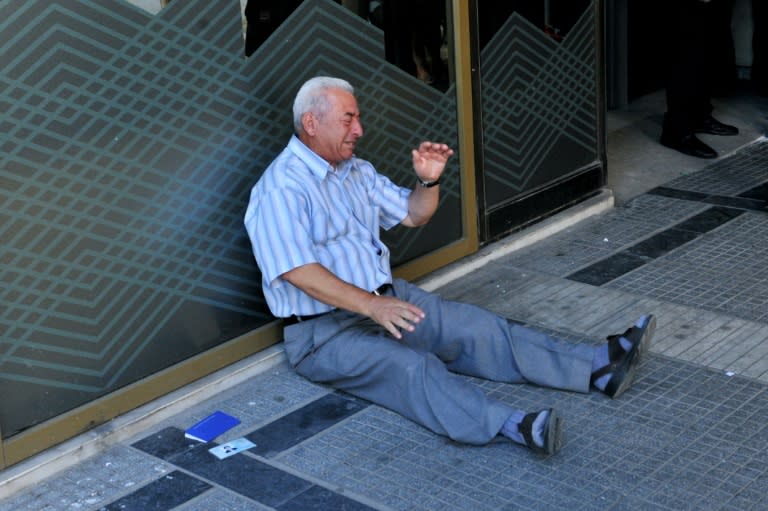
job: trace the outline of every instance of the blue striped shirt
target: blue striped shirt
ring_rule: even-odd
[[[336,170],[293,135],[285,149],[270,165],[252,189],[244,221],[262,277],[262,286],[267,303],[273,315],[280,317],[315,314],[332,310],[331,306],[314,299],[279,277],[290,270],[311,263],[319,263],[342,280],[371,291],[392,280],[388,248],[380,241],[379,228],[390,229],[407,217],[410,190],[396,185],[388,178],[378,173],[371,163],[354,157],[339,164]]]

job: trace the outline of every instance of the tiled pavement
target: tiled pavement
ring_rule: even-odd
[[[683,177],[523,249],[504,255],[439,288],[444,296],[481,304],[511,318],[562,334],[577,342],[594,342],[650,310],[659,320],[655,341],[634,387],[616,401],[595,392],[585,395],[471,379],[489,394],[526,410],[555,405],[566,418],[567,444],[560,454],[543,461],[522,448],[503,442],[477,447],[455,444],[379,407],[307,382],[294,374],[284,362],[136,436],[0,502],[1,511],[130,509],[143,510],[476,510],[551,509],[768,510],[768,282],[768,195],[768,141],[762,140],[696,173]],[[220,462],[206,452],[210,446],[184,440],[182,430],[216,409],[237,416],[243,423],[217,440],[221,442],[245,436],[258,446]]]

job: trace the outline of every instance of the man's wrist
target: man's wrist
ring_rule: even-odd
[[[426,188],[430,188],[436,186],[440,184],[440,178],[437,179],[432,181],[426,181],[422,180],[417,174],[417,179],[420,186]]]

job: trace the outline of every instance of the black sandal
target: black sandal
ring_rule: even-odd
[[[656,327],[656,318],[650,314],[642,327],[633,326],[620,335],[613,335],[608,337],[609,364],[592,373],[591,380],[592,385],[600,378],[606,375],[612,374],[603,392],[612,398],[616,398],[623,394],[633,383],[640,358],[647,350]],[[624,351],[619,340],[622,336],[630,342],[631,346],[630,351]]]
[[[564,421],[553,408],[548,408],[549,415],[544,425],[544,445],[540,446],[535,443],[533,436],[533,424],[542,411],[526,414],[518,427],[518,429],[525,439],[527,447],[531,449],[534,453],[544,456],[548,456],[554,454],[560,450],[564,442],[564,433],[563,429]]]

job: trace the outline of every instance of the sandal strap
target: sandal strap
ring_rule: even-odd
[[[539,446],[536,445],[533,436],[533,425],[540,412],[535,412],[526,414],[523,419],[520,423],[518,427],[519,432],[521,433],[528,447],[534,449],[539,449]]]
[[[626,354],[626,350],[621,346],[620,338],[622,337],[626,338],[631,341],[627,336],[630,330],[626,330],[624,334],[611,335],[607,337],[608,341],[608,350],[609,360],[612,364],[617,362],[621,360],[624,356]]]
[[[600,378],[615,371],[617,367],[625,357],[627,352],[622,346],[620,340],[621,337],[625,337],[631,329],[629,329],[623,334],[611,335],[607,337],[608,341],[608,351],[609,363],[593,372],[592,372],[590,380],[592,384]]]
[[[610,363],[602,367],[591,373],[590,383],[594,385],[597,380],[606,375],[614,373],[619,365],[618,363]]]
[[[638,327],[637,325],[633,325],[625,330],[622,334],[617,334],[608,336],[607,339],[609,339],[612,337],[623,337],[634,343],[637,342],[642,335],[645,328]]]
[[[597,380],[606,375],[613,373],[621,363],[628,352],[622,347],[620,340],[622,337],[627,338],[632,328],[628,329],[622,334],[611,335],[607,337],[608,354],[609,360],[608,364],[592,372],[589,383],[594,384]]]
[[[559,450],[562,444],[563,438],[561,427],[562,427],[562,419],[558,416],[553,408],[550,408],[527,414],[518,425],[518,430],[522,435],[526,443],[527,447],[537,454],[547,456],[553,454]],[[534,423],[544,412],[548,412],[548,416],[543,426],[543,439],[544,445],[537,445],[533,437],[533,433]]]

